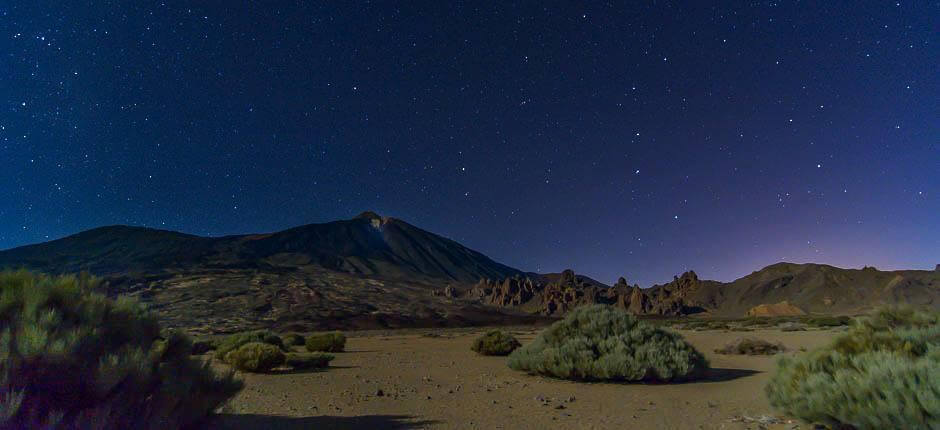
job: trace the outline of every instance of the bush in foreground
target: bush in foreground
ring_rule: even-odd
[[[21,271],[17,272],[0,272],[0,428],[55,428],[62,429],[117,428],[155,429],[195,426],[242,388],[241,382],[234,380],[231,374],[217,375],[204,363],[190,357],[192,342],[180,332],[168,332],[161,336],[159,324],[137,304],[125,299],[114,301],[92,292],[97,284],[94,278],[70,276],[53,277]]]
[[[749,355],[773,355],[786,350],[782,343],[772,343],[764,340],[752,338],[739,338],[728,343],[722,348],[715,349],[715,353],[724,354]]]
[[[862,318],[847,332],[839,336],[829,345],[792,358],[784,357],[779,360],[777,370],[765,389],[771,404],[789,414],[813,423],[820,423],[836,428],[879,429],[884,428],[927,429],[940,428],[940,327],[937,315],[898,308],[881,310],[867,318]]]
[[[335,357],[330,354],[319,352],[315,352],[311,353],[289,353],[286,357],[286,365],[298,370],[311,369],[326,368]]]
[[[475,339],[472,345],[471,349],[479,354],[484,355],[504,356],[509,354],[513,351],[521,346],[521,343],[513,336],[501,330],[492,330]]]
[[[245,344],[234,350],[227,353],[225,357],[224,361],[241,371],[257,373],[267,372],[285,363],[286,357],[283,351],[278,347],[274,345],[260,342],[251,342]]]
[[[331,332],[329,333],[313,334],[307,337],[305,346],[308,351],[313,352],[342,352],[345,348],[346,339],[345,335],[339,332]]]
[[[704,356],[674,332],[649,325],[622,310],[606,305],[592,305],[578,308],[539,334],[534,341],[514,351],[509,357],[508,364],[513,369],[573,380],[655,381],[673,381],[693,379],[702,375],[708,366]]]
[[[286,350],[283,340],[274,333],[267,330],[258,330],[256,331],[237,333],[230,335],[217,342],[215,350],[215,358],[226,362],[226,356],[231,352],[238,349],[242,346],[249,343],[265,343],[276,347],[282,350]]]
[[[289,346],[287,347],[294,346],[305,346],[306,339],[302,335],[295,333],[288,333],[282,337],[284,345]]]

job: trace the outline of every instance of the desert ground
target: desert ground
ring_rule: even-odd
[[[783,343],[791,354],[826,344],[836,332],[820,330],[784,332],[778,330],[732,331],[680,331],[683,336],[707,356],[713,369],[706,379],[693,382],[664,384],[581,383],[530,375],[508,369],[505,357],[480,356],[470,350],[471,341],[485,330],[452,329],[444,330],[351,333],[344,353],[338,353],[328,370],[304,373],[242,374],[247,387],[224,408],[211,426],[216,429],[464,429],[605,429],[609,428],[666,429],[791,429],[810,427],[773,411],[762,390],[774,367],[775,356],[716,355],[713,350],[738,337],[747,336]],[[532,340],[539,329],[515,328],[511,330],[523,343]]]

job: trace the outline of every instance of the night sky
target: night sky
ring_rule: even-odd
[[[5,1],[0,12],[0,249],[44,241],[102,225],[131,224],[208,235],[273,231],[302,224],[349,218],[366,209],[393,216],[456,240],[514,268],[546,272],[569,268],[609,283],[621,275],[646,287],[692,268],[703,278],[730,280],[778,261],[827,263],[847,267],[932,269],[940,260],[940,8],[937,1],[867,2],[760,2],[737,7],[645,2],[626,7],[575,2],[456,2],[317,2],[321,4],[206,2],[113,2]]]

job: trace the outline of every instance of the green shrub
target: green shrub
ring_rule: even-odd
[[[521,346],[521,343],[513,336],[501,330],[492,330],[474,340],[471,349],[476,352],[482,355],[493,355],[502,356],[507,355]]]
[[[259,342],[249,342],[226,354],[224,361],[230,364],[237,369],[246,372],[260,373],[267,372],[285,363],[286,357],[283,351],[278,347],[271,344]]]
[[[786,350],[781,343],[773,343],[759,339],[751,338],[739,338],[728,343],[722,348],[715,349],[715,353],[724,354],[751,355],[773,355]]]
[[[862,318],[850,329],[833,340],[830,345],[793,357],[779,359],[776,372],[765,389],[771,404],[789,414],[810,422],[836,427],[853,427],[859,429],[901,428],[912,429],[940,428],[940,330],[937,314],[922,313],[907,309],[888,308],[879,311],[867,318]]]
[[[285,345],[289,347],[292,346],[305,346],[306,339],[302,335],[295,333],[289,333],[283,336],[283,341]]]
[[[626,312],[608,305],[592,305],[578,308],[539,334],[534,341],[516,350],[509,356],[508,363],[512,369],[573,380],[670,381],[691,379],[701,376],[708,366],[704,356],[674,332],[645,324]]]
[[[157,321],[137,304],[124,298],[113,301],[93,292],[98,282],[89,276],[67,276],[53,277],[20,271],[16,272],[0,272],[0,428],[54,428],[65,429],[110,428],[160,429],[196,426],[242,388],[242,383],[233,379],[232,374],[218,375],[210,369],[208,363],[190,357],[192,342],[183,334],[172,331],[161,334]]]
[[[307,337],[305,346],[308,351],[313,352],[340,352],[344,351],[346,340],[345,335],[339,332],[331,332],[329,333],[313,334]]]
[[[237,333],[230,335],[217,342],[215,352],[215,357],[220,360],[224,361],[228,353],[235,350],[248,343],[263,343],[275,346],[282,350],[286,350],[283,340],[278,336],[272,332],[265,330]]]
[[[328,367],[329,363],[336,357],[330,354],[319,352],[315,352],[311,353],[289,353],[286,357],[286,365],[298,370],[307,369],[323,368]]]

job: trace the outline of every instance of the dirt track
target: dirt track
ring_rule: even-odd
[[[411,334],[373,335],[349,338],[347,352],[338,354],[330,369],[321,372],[266,375],[244,375],[246,389],[226,407],[214,427],[221,429],[408,429],[431,428],[524,429],[564,428],[576,429],[637,428],[701,429],[792,428],[795,422],[777,415],[768,404],[762,390],[774,366],[774,357],[729,356],[713,354],[712,350],[737,337],[750,336],[781,342],[791,351],[823,345],[834,335],[828,331],[786,332],[762,330],[751,332],[704,331],[681,333],[710,359],[713,370],[707,380],[680,384],[635,384],[579,383],[527,375],[507,368],[504,357],[480,357],[468,349],[476,333],[441,331],[441,338]],[[749,418],[775,416],[781,422],[764,427]],[[535,330],[515,331],[524,344],[533,337]]]

